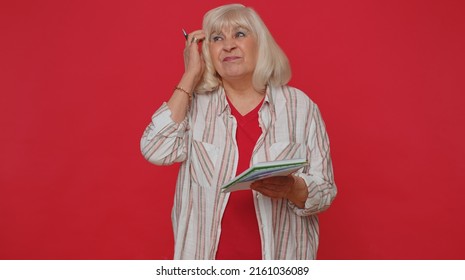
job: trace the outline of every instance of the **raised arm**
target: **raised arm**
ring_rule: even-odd
[[[189,34],[186,42],[186,46],[184,50],[184,55],[185,71],[167,104],[172,113],[171,117],[176,123],[180,123],[185,119],[193,92],[198,83],[202,77],[205,67],[205,63],[199,50],[199,46],[198,42],[202,41],[205,37],[203,30],[198,30]]]
[[[155,164],[166,165],[185,160],[187,152],[187,143],[189,142],[187,113],[188,114],[193,91],[203,75],[205,64],[201,55],[198,42],[204,39],[205,36],[202,30],[197,30],[188,35],[184,52],[185,71],[179,82],[176,86],[168,102],[164,103],[154,114],[151,122],[147,127],[142,137],[140,145],[143,156],[149,161]]]

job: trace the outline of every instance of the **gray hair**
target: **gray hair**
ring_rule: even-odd
[[[211,34],[219,32],[224,28],[236,27],[238,26],[243,27],[251,31],[257,41],[258,47],[258,53],[257,64],[253,76],[253,84],[256,91],[264,91],[267,85],[275,86],[279,86],[287,84],[291,77],[291,70],[287,57],[278,45],[265,25],[259,16],[252,8],[246,7],[240,4],[231,4],[215,8],[206,13],[203,20],[203,27],[206,37],[205,41],[202,45],[202,54],[205,60],[206,66],[205,71],[201,80],[196,89],[196,92],[203,93],[210,92],[217,89],[221,84],[221,78],[216,71],[213,65],[209,52],[209,42]]]

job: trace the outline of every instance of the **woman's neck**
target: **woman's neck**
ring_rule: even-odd
[[[252,110],[261,102],[265,95],[265,92],[259,92],[255,89],[251,83],[247,84],[239,84],[223,83],[223,85],[225,92],[229,99],[233,103],[232,105],[238,110],[241,115],[245,115]]]

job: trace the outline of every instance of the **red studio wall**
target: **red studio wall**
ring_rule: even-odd
[[[183,70],[182,54],[184,43],[181,28],[191,31],[201,27],[201,18],[206,11],[228,1],[114,1],[104,0],[68,1],[47,0],[43,1],[1,1],[0,9],[0,259],[170,259],[174,250],[170,214],[178,165],[163,167],[154,166],[144,160],[139,151],[139,139],[154,110],[169,97]],[[331,208],[320,216],[320,259],[465,259],[465,171],[465,115],[464,56],[465,44],[465,6],[462,1],[431,1],[409,0],[379,1],[357,0],[303,1],[242,1],[258,11],[291,61],[294,73],[290,84],[303,90],[320,106],[331,141],[334,170],[339,193]]]

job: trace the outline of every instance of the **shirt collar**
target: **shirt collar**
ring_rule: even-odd
[[[218,99],[217,114],[218,116],[222,114],[228,109],[230,113],[230,110],[228,102],[227,102],[225,93],[224,88],[220,86],[216,91],[216,92]]]
[[[228,103],[226,99],[226,95],[223,87],[219,87],[216,91],[218,98],[217,114],[218,116],[222,114],[223,114],[227,109],[230,114],[230,108]],[[264,103],[262,107],[262,109],[265,105],[269,105],[270,110],[274,112],[274,107],[273,96],[272,94],[274,90],[271,86],[267,86],[266,89],[266,93]]]

